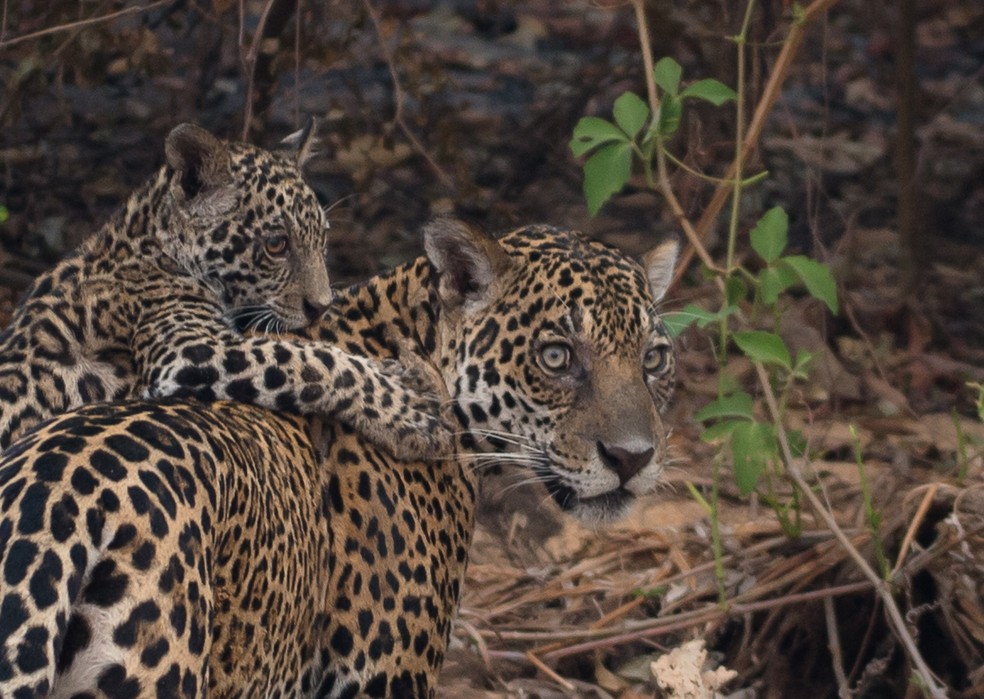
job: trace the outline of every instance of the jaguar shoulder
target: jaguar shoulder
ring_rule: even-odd
[[[91,406],[65,415],[13,446],[0,463],[0,571],[0,695],[197,696],[209,696],[431,697],[461,590],[475,513],[476,462],[517,461],[531,470],[564,509],[592,520],[616,518],[633,498],[651,492],[664,464],[664,430],[660,417],[673,385],[672,345],[654,308],[668,283],[676,254],[675,243],[657,247],[640,264],[570,231],[530,225],[493,240],[449,219],[425,230],[426,257],[342,293],[310,334],[355,353],[428,362],[440,370],[453,400],[462,435],[458,458],[427,463],[398,462],[344,425],[328,425],[327,453],[315,452],[304,421],[238,403],[197,404],[178,401]]]

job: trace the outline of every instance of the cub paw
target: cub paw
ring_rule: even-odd
[[[412,362],[409,366],[393,359],[382,362],[382,369],[390,380],[390,405],[380,411],[379,418],[368,422],[360,431],[400,460],[431,459],[447,456],[453,454],[455,441],[449,395],[437,371],[419,361]]]
[[[401,422],[405,423],[402,429],[404,436],[391,452],[398,458],[404,460],[417,458],[425,460],[452,455],[455,446],[454,432],[446,401],[441,400],[437,394],[421,394],[407,409],[401,417]]]
[[[446,391],[440,377],[437,372],[418,360],[407,364],[395,359],[387,359],[380,362],[384,373],[410,393],[425,394],[438,394]]]

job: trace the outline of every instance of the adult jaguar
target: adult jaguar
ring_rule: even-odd
[[[7,698],[88,696],[208,696],[425,697],[432,695],[460,592],[473,525],[476,490],[475,460],[507,458],[526,462],[565,510],[593,520],[616,517],[635,496],[651,492],[663,466],[664,442],[659,412],[670,396],[674,365],[670,341],[655,311],[677,257],[675,243],[661,245],[646,255],[641,266],[608,247],[547,226],[527,226],[494,240],[452,220],[438,220],[424,231],[427,256],[341,293],[311,335],[374,357],[424,360],[441,370],[462,428],[460,458],[424,463],[398,462],[344,425],[327,424],[320,456],[302,418],[278,415],[241,403],[136,402],[90,406],[62,416],[11,447],[0,462],[0,694]]]
[[[177,126],[165,139],[166,166],[135,192],[111,220],[75,252],[37,280],[0,337],[0,450],[40,421],[83,404],[138,395],[233,399],[277,409],[332,415],[352,422],[361,432],[399,456],[428,456],[451,446],[451,436],[440,421],[436,396],[420,391],[423,379],[398,367],[352,356],[330,344],[260,336],[244,337],[236,325],[265,330],[296,329],[307,325],[328,307],[332,295],[325,261],[328,223],[314,193],[303,180],[294,158],[241,143],[224,143],[197,125]],[[310,150],[312,127],[298,137],[298,157]]]

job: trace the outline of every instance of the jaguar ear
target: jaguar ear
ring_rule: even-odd
[[[497,279],[501,278],[513,265],[509,256],[494,238],[456,219],[449,217],[440,217],[432,220],[424,227],[424,244],[427,256],[438,274],[438,292],[443,302],[450,307],[466,306],[472,309],[483,306],[490,298],[491,289]]]
[[[679,244],[677,240],[671,239],[660,244],[643,255],[642,260],[652,294],[656,302],[662,299],[671,283],[679,251]]]
[[[221,196],[217,201],[207,195],[220,192],[228,193],[232,184],[231,157],[226,144],[206,130],[194,124],[186,123],[174,128],[168,135],[165,142],[165,155],[167,164],[177,175],[177,186],[171,190],[181,202],[190,202],[206,195],[209,208],[222,208],[229,197]]]
[[[307,162],[317,154],[315,149],[319,142],[319,124],[315,117],[311,116],[303,128],[287,136],[278,144],[277,149],[293,153],[298,169],[303,169]]]

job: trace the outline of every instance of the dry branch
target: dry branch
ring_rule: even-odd
[[[8,48],[17,44],[46,36],[63,32],[77,30],[85,27],[102,23],[124,16],[144,13],[170,3],[176,2],[178,0],[157,0],[145,6],[134,6],[125,8],[115,12],[59,25],[23,35],[4,41],[0,41],[0,50]]]

